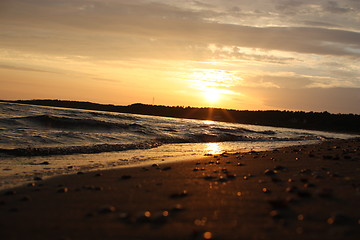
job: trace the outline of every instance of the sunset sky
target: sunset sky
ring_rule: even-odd
[[[360,0],[331,1],[325,0],[124,0],[0,0],[0,99],[56,99],[77,100],[126,105],[138,102],[157,105],[207,106],[245,110],[265,110],[270,109],[312,111],[328,111],[334,113],[360,113]]]

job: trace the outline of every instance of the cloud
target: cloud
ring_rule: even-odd
[[[338,14],[347,13],[351,11],[352,11],[352,9],[347,7],[343,7],[339,6],[339,3],[335,1],[328,1],[323,8],[324,10],[329,12],[332,13]]]
[[[210,11],[195,11],[158,3],[145,3],[111,2],[107,4],[99,1],[89,1],[92,7],[84,8],[83,1],[38,1],[25,2],[17,0],[12,1],[19,3],[15,8],[7,0],[8,6],[0,17],[1,23],[8,31],[3,32],[0,37],[2,47],[49,51],[64,53],[95,56],[104,55],[111,56],[115,51],[128,57],[152,56],[157,57],[158,55],[188,57],[199,55],[196,51],[202,51],[208,43],[261,49],[324,55],[347,56],[360,56],[360,52],[353,51],[349,48],[360,49],[360,33],[351,31],[308,27],[259,27],[231,24],[225,24],[214,21],[210,22],[205,19],[216,17],[218,13]],[[10,28],[17,30],[16,26],[20,26],[16,32],[10,30]],[[195,45],[195,54],[193,49],[186,49]]]
[[[3,64],[0,64],[0,68],[4,69],[20,71],[27,71],[36,72],[53,73],[58,73],[54,71],[52,71],[40,70],[40,69],[24,67],[22,66],[15,66]]]

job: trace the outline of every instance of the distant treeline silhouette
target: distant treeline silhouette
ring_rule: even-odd
[[[281,127],[302,129],[328,131],[335,132],[360,133],[360,115],[352,114],[331,114],[327,112],[280,111],[276,110],[266,111],[244,111],[214,108],[203,108],[176,106],[151,105],[138,103],[126,106],[109,105],[79,101],[49,100],[19,100],[15,101],[4,101],[7,102],[47,106],[93,110],[126,113],[149,115],[170,117],[220,121],[257,125]]]

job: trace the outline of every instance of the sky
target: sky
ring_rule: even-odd
[[[19,99],[52,99],[75,100],[124,105],[135,103],[178,106],[214,107],[243,110],[286,110],[360,114],[360,0],[354,0],[197,0],[4,0],[0,0],[0,99],[12,100]]]

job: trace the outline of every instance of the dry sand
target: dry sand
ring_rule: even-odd
[[[151,166],[82,173],[74,175],[58,177],[43,181],[39,180],[24,187],[2,191],[0,195],[0,239],[7,239],[246,239],[360,239],[360,139],[331,141],[317,145],[299,146],[264,152],[236,153],[205,157],[201,160]]]

